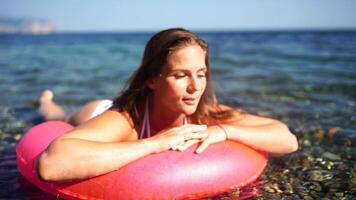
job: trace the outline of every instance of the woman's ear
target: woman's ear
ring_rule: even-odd
[[[150,79],[146,81],[146,86],[152,90],[155,90],[157,84],[157,80],[154,78]]]

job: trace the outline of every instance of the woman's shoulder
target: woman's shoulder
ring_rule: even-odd
[[[99,115],[74,128],[74,129],[67,134],[62,137],[65,138],[75,138],[88,140],[102,142],[113,142],[122,141],[132,137],[132,135],[135,131],[132,120],[129,114],[124,112],[119,112],[115,110],[110,109]]]

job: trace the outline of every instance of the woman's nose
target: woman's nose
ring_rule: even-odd
[[[190,82],[187,89],[188,89],[188,92],[192,93],[199,90],[199,84],[197,79],[193,77],[191,79],[190,77]]]

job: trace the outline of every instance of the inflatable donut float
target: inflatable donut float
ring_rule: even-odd
[[[33,127],[24,135],[19,143],[16,147],[17,163],[20,173],[30,182],[46,192],[54,195],[59,198],[72,199],[185,199],[200,198],[218,194],[228,191],[234,188],[241,187],[253,182],[261,175],[267,165],[268,155],[236,142],[227,141],[210,145],[203,153],[199,154],[194,153],[197,145],[191,147],[184,152],[172,151],[168,151],[156,154],[152,154],[139,159],[115,171],[102,175],[84,180],[58,183],[42,181],[37,175],[37,161],[40,155],[55,138],[67,132],[74,127],[64,122],[58,121],[49,121]]]

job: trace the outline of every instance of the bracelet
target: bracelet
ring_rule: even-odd
[[[228,139],[228,135],[226,129],[222,126],[224,125],[218,124],[216,125],[221,128],[223,131],[225,135],[226,139]]]

